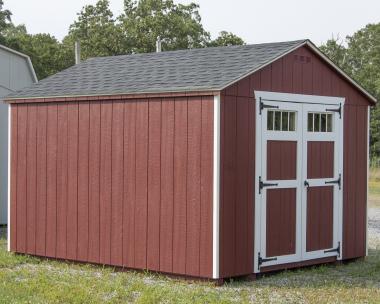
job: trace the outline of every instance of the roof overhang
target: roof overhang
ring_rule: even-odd
[[[34,69],[33,65],[29,56],[12,49],[7,47],[0,44],[0,49],[2,49],[8,52],[24,58],[25,60],[26,58],[27,63],[31,73],[34,83],[37,83],[38,81],[38,79]]]

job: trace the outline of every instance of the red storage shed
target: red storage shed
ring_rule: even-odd
[[[10,118],[10,222],[9,245],[11,251],[39,256],[149,270],[195,277],[218,279],[253,274],[278,269],[364,257],[367,249],[366,221],[369,107],[375,104],[376,100],[328,59],[308,40],[288,42],[187,50],[90,59],[9,96],[7,100],[11,105]]]

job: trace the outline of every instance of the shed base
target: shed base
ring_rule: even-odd
[[[275,271],[291,269],[317,265],[324,264],[337,262],[337,261],[336,257],[327,257],[325,258],[317,259],[299,262],[293,263],[283,264],[264,267],[261,267],[261,272],[259,273],[265,273]]]

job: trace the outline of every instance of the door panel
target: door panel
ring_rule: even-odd
[[[334,141],[307,141],[307,179],[326,178],[334,178]]]
[[[297,141],[277,141],[267,140],[267,179],[272,180],[292,180],[296,179],[297,163]]]
[[[267,194],[267,204],[266,235],[266,256],[269,257],[296,254],[296,188],[284,188],[282,189],[268,189]]]
[[[312,187],[307,190],[307,225],[306,229],[307,233],[306,242],[306,250],[307,252],[332,248],[333,246],[333,213],[334,209],[333,192],[333,186],[323,186],[321,187]]]

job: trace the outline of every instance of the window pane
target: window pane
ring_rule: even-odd
[[[327,132],[332,132],[332,114],[327,114]]]
[[[326,114],[321,114],[321,132],[326,132]]]
[[[314,132],[320,132],[320,116],[322,115],[315,113],[314,116]]]
[[[281,113],[280,111],[276,111],[275,113],[274,130],[279,131],[281,130]]]
[[[309,132],[313,132],[313,113],[308,113],[308,130]]]
[[[289,131],[295,131],[295,119],[296,121],[295,115],[296,117],[295,112],[289,112]]]
[[[268,111],[267,124],[267,130],[273,130],[273,120],[274,112],[272,111]]]
[[[283,112],[282,115],[282,131],[288,131],[288,124],[289,112]]]

